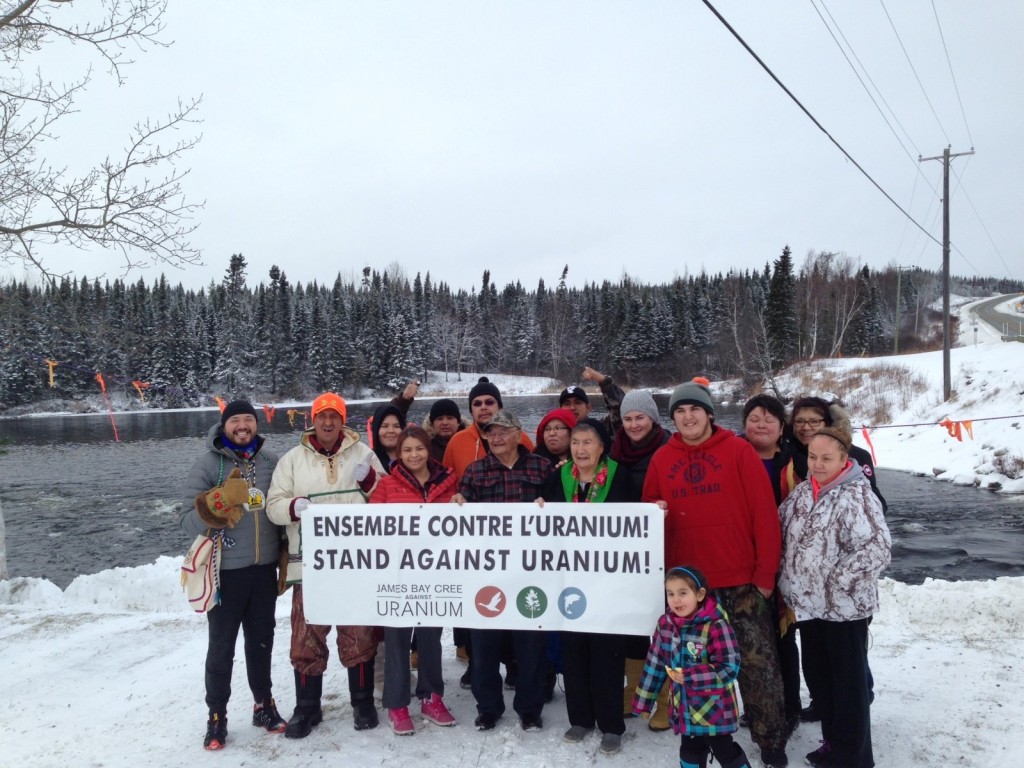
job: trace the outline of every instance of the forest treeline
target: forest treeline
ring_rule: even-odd
[[[419,272],[412,279],[398,266],[362,269],[362,278],[293,285],[276,265],[255,287],[249,284],[245,257],[233,254],[223,280],[196,291],[170,285],[164,275],[152,283],[70,278],[37,286],[14,280],[0,286],[0,409],[52,398],[71,399],[98,393],[99,373],[106,387],[163,408],[208,404],[210,395],[247,396],[265,401],[309,397],[324,390],[390,392],[428,371],[491,371],[576,381],[584,364],[613,375],[626,386],[671,384],[693,375],[758,381],[795,360],[824,356],[876,355],[892,351],[897,333],[900,351],[930,348],[941,342],[931,307],[940,295],[939,274],[922,269],[874,271],[839,253],[812,252],[797,266],[788,247],[760,271],[689,275],[658,285],[643,285],[629,278],[569,287],[567,266],[556,285],[527,288],[518,281],[499,288],[484,270],[479,287],[454,289]],[[1020,282],[956,278],[954,293],[979,296],[1022,289]]]

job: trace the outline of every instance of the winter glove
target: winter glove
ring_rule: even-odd
[[[352,473],[353,478],[357,483],[361,483],[368,477],[372,464],[372,456],[374,455],[369,453],[353,468]]]
[[[205,524],[213,528],[234,527],[244,514],[249,497],[249,486],[241,477],[240,471],[235,467],[223,484],[197,496],[195,502],[195,507],[199,516]]]
[[[309,499],[305,497],[299,497],[294,500],[292,504],[292,511],[294,519],[298,519],[301,517],[301,513],[311,506],[311,503]]]

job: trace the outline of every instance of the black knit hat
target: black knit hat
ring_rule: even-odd
[[[456,403],[450,399],[439,399],[432,404],[429,413],[429,421],[432,425],[437,418],[444,416],[452,416],[457,420],[461,421],[461,415],[460,410]]]
[[[604,456],[607,457],[610,452],[612,442],[607,430],[601,421],[590,417],[588,417],[578,421],[573,429],[573,433],[580,429],[590,429],[594,431],[602,442]]]
[[[258,420],[258,416],[254,407],[249,401],[243,400],[235,400],[228,403],[221,414],[221,426],[223,427],[229,418],[236,415],[247,414],[252,416]]]
[[[482,395],[489,395],[495,398],[500,408],[503,408],[503,405],[500,392],[496,386],[486,377],[480,377],[477,384],[470,390],[468,399],[471,407],[474,399]]]

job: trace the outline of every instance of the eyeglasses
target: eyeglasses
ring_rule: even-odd
[[[471,402],[471,407],[477,408],[485,406],[492,407],[497,404],[496,400],[492,398],[488,398],[484,399],[476,399]]]
[[[553,434],[566,431],[570,431],[568,427],[563,425],[550,425],[545,427],[543,431],[544,434]]]
[[[794,426],[798,428],[802,428],[806,427],[817,428],[824,424],[824,419],[818,418],[820,419],[798,419],[794,421]]]

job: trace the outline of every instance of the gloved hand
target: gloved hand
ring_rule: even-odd
[[[368,475],[372,466],[372,458],[373,454],[369,453],[353,468],[352,474],[353,478],[357,483],[361,483]]]
[[[213,488],[205,494],[200,494],[196,500],[196,509],[203,522],[213,528],[234,527],[244,514],[249,497],[249,489],[239,470],[235,467],[222,485]]]
[[[311,503],[309,499],[305,497],[300,497],[295,499],[292,505],[292,510],[296,518],[300,517],[302,512],[311,506]]]

